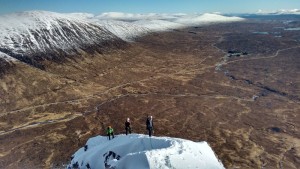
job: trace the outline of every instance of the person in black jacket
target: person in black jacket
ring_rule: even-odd
[[[152,136],[154,127],[153,124],[153,120],[152,116],[150,116],[148,115],[146,122],[146,129],[148,130],[149,136],[150,138]]]
[[[126,135],[128,135],[128,133],[131,134],[131,125],[130,120],[128,117],[125,123],[125,127]]]

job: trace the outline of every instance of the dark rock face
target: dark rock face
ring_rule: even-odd
[[[14,67],[14,64],[11,62],[9,62],[4,59],[0,58],[0,78],[7,72],[12,68]]]

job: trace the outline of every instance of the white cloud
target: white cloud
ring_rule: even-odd
[[[109,12],[107,13],[103,13],[97,16],[98,19],[105,19],[110,20],[108,19],[117,20],[137,20],[150,19],[148,20],[157,19],[161,19],[165,17],[167,17],[167,15],[161,14],[152,13],[144,14],[137,14],[129,13],[113,12]]]
[[[175,22],[187,25],[187,26],[192,25],[198,25],[210,23],[223,22],[229,22],[238,21],[242,21],[243,19],[239,17],[228,17],[217,14],[205,13],[207,14],[197,15],[187,15],[183,17],[179,18],[178,19],[173,22]]]
[[[107,13],[103,13],[89,20],[97,23],[111,31],[115,34],[120,37],[124,40],[129,40],[139,35],[142,35],[147,32],[167,31],[169,30],[182,28],[184,27],[200,25],[212,23],[219,23],[240,21],[244,20],[244,18],[223,16],[215,13],[197,14],[184,14],[186,13],[164,14],[153,13],[145,14],[138,14],[115,12],[111,12]]]
[[[129,13],[115,12],[106,12],[108,13],[103,13],[95,17],[98,19],[107,20],[117,20],[128,21],[147,20],[171,20],[176,19],[180,17],[186,16],[188,14],[182,13],[176,13],[172,14],[164,13],[156,13],[138,14]]]
[[[284,14],[300,14],[300,9],[283,9],[271,11],[268,11],[260,9],[261,10],[259,10],[255,13],[260,14],[273,14],[277,15]]]

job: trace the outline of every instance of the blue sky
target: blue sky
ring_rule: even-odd
[[[116,12],[139,13],[176,13],[180,12],[185,13],[198,13],[211,12],[234,13],[253,13],[259,10],[272,11],[280,9],[300,9],[300,0],[0,0],[0,14],[32,10],[44,10],[56,12],[84,12],[98,14],[105,12]]]

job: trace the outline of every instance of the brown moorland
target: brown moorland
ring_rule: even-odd
[[[154,118],[156,136],[178,137],[195,141],[207,141],[227,168],[296,168],[300,166],[300,116],[300,91],[300,58],[300,31],[287,31],[278,28],[274,34],[274,28],[287,26],[283,21],[251,21],[210,25],[160,33],[153,33],[141,38],[121,49],[98,53],[89,54],[84,52],[79,56],[61,63],[44,61],[45,70],[41,70],[25,64],[17,62],[1,76],[0,87],[0,168],[59,168],[66,164],[74,152],[85,144],[88,138],[98,135],[104,135],[106,126],[112,125],[118,134],[124,133],[123,124],[127,117],[131,117],[134,133],[145,133],[145,116],[150,113]]]

